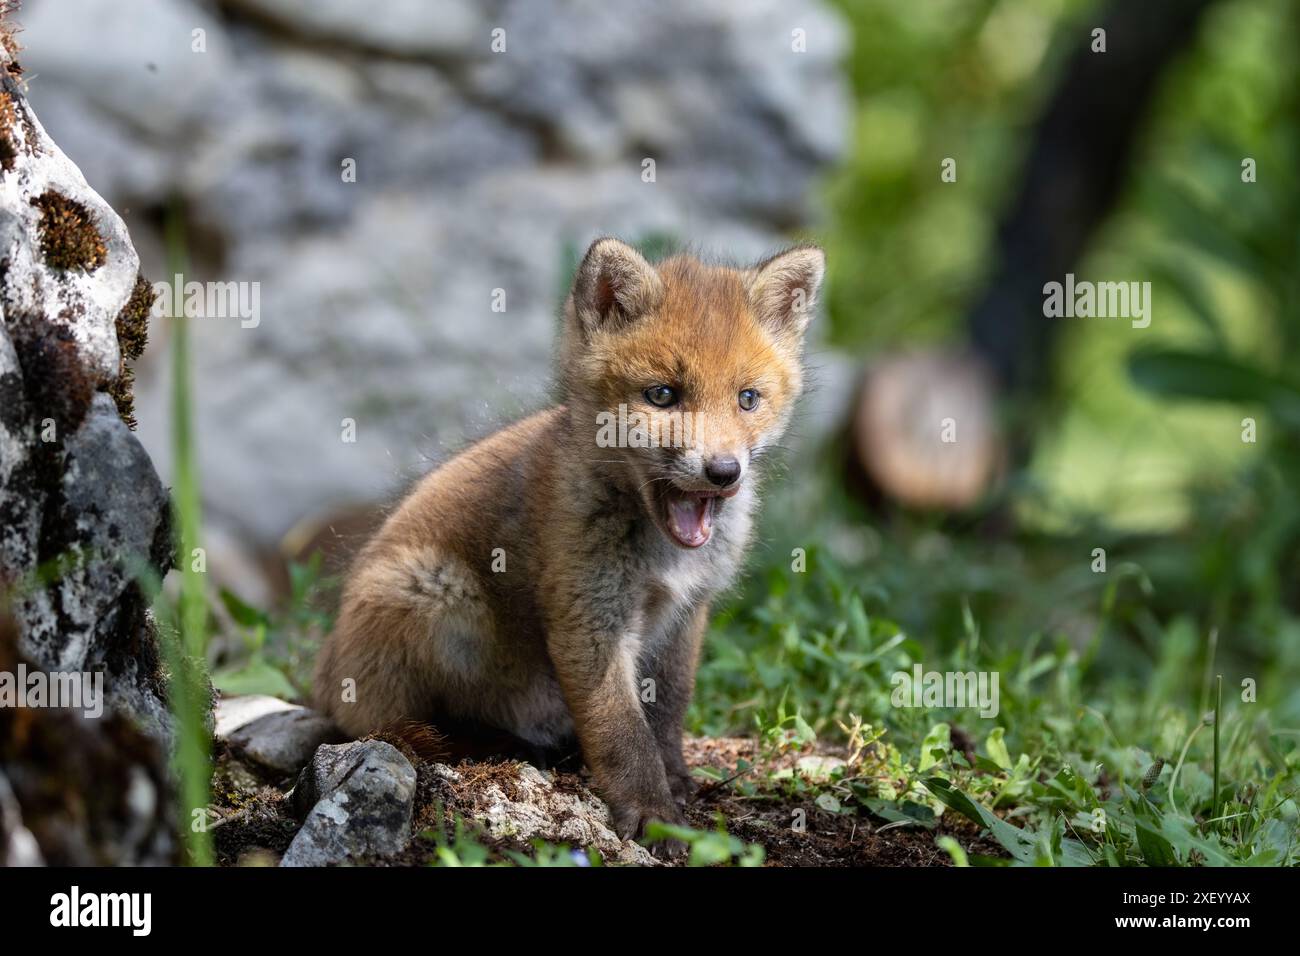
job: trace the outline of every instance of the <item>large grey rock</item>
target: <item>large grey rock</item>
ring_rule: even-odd
[[[409,762],[395,747],[383,741],[369,740],[340,745],[322,745],[301,775],[291,796],[292,804],[306,819],[282,858],[280,866],[324,866],[344,863],[353,858],[397,854],[409,844],[417,775]]]
[[[4,320],[0,349],[0,489],[0,579],[18,587],[14,610],[20,624],[19,652],[43,669],[72,671],[105,668],[117,679],[108,682],[109,697],[160,736],[168,725],[157,668],[156,647],[136,579],[141,571],[165,572],[171,557],[168,498],[150,459],[106,393],[123,371],[116,323],[135,287],[140,265],[124,223],[95,192],[44,131],[12,77],[4,76],[5,93],[17,116],[4,133],[13,145],[13,168],[0,177],[0,261],[6,262],[0,294]],[[49,252],[48,218],[37,203],[51,195],[84,214],[101,246],[98,266],[62,268]],[[32,586],[37,567],[60,562],[62,571],[41,586]]]
[[[373,47],[383,51],[411,55],[457,54],[478,40],[486,44],[486,12],[497,4],[470,0],[386,0],[380,17],[360,6],[353,0],[231,0],[231,5],[254,15],[265,17],[286,29],[333,42]]]
[[[217,740],[227,740],[240,729],[266,716],[294,711],[302,708],[282,699],[267,695],[250,694],[246,695],[221,697],[214,706],[214,734]]]
[[[220,699],[215,708],[215,736],[226,743],[235,755],[250,760],[264,768],[280,774],[295,774],[305,766],[321,744],[338,742],[347,738],[328,718],[312,710],[267,696],[251,696]]]
[[[138,576],[166,574],[172,559],[168,498],[148,456],[123,418],[127,408],[123,354],[143,345],[133,330],[126,350],[119,342],[119,326],[137,287],[139,261],[125,225],[45,132],[26,99],[19,69],[6,52],[0,54],[0,422],[0,670],[16,667],[79,673],[90,688],[102,676],[105,712],[94,719],[55,708],[32,710],[17,733],[11,712],[0,712],[0,767],[22,820],[47,863],[68,865],[173,862],[176,851],[165,760],[171,735],[156,633]]]
[[[98,110],[147,135],[171,135],[218,99],[231,65],[221,29],[204,4],[183,0],[133,0],[129,9],[92,0],[63,0],[24,4],[19,19],[24,27],[24,64],[31,63],[28,53],[39,53],[40,71],[36,84],[67,84],[87,96]],[[114,66],[107,50],[126,59]],[[28,33],[35,41],[35,51],[26,42]]]
[[[660,4],[507,2],[492,23],[505,31],[508,43],[505,54],[471,56],[470,89],[509,112],[546,125],[566,148],[597,162],[657,157],[663,180],[679,195],[724,211],[728,217],[799,220],[807,216],[808,179],[819,163],[835,158],[845,143],[845,103],[837,64],[845,46],[841,25],[821,4],[768,0],[738,4],[722,0],[676,0]],[[806,33],[805,52],[794,51],[794,30]]]

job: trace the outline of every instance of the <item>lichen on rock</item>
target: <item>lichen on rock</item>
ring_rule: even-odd
[[[6,91],[0,91],[0,169],[11,171],[14,167],[19,149],[18,141],[12,132],[19,119],[12,99]]]
[[[126,363],[135,361],[142,355],[147,344],[148,322],[157,293],[150,282],[141,274],[137,278],[130,297],[116,319],[115,324],[121,355],[121,365],[118,378],[106,389],[116,404],[120,416],[130,429],[135,430],[137,423],[134,412],[134,398],[133,387],[135,379],[135,369]]]
[[[107,250],[91,212],[81,203],[55,191],[48,191],[30,200],[42,213],[40,224],[40,245],[45,260],[51,267],[61,270],[82,269],[91,272],[103,265],[107,257]]]
[[[462,764],[459,768],[439,763],[433,768],[439,783],[439,791],[449,809],[480,824],[488,836],[527,845],[536,840],[588,850],[595,849],[608,863],[656,866],[657,861],[643,845],[619,837],[612,828],[612,817],[606,804],[584,785],[559,786],[557,775],[520,761]]]

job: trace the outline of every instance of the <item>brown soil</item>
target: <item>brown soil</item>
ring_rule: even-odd
[[[952,865],[949,855],[935,844],[937,836],[952,835],[970,855],[1005,857],[1005,852],[994,842],[980,836],[979,828],[953,813],[945,814],[935,828],[893,826],[882,832],[884,822],[854,813],[833,813],[817,808],[811,800],[765,794],[760,797],[745,797],[732,786],[713,786],[706,783],[686,810],[689,823],[698,830],[716,827],[716,814],[722,813],[728,833],[766,848],[765,865],[826,867],[881,866],[923,867]],[[752,765],[759,759],[755,741],[732,738],[699,738],[686,740],[686,759],[692,767],[711,767],[724,773],[724,780],[734,775],[741,760]],[[797,809],[806,813],[804,832],[797,832],[791,825]],[[824,756],[845,756],[832,747],[819,747],[817,753]],[[792,765],[799,755],[790,755],[783,760]]]
[[[216,767],[211,786],[212,805],[217,811],[217,818],[209,824],[219,865],[245,865],[277,861],[288,847],[299,826],[285,797],[294,780],[276,780],[260,774],[233,759],[222,745],[218,744]]]

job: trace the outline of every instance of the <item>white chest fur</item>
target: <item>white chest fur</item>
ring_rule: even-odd
[[[688,620],[696,609],[730,586],[740,569],[751,528],[752,499],[746,494],[732,501],[728,510],[715,525],[710,541],[699,549],[688,551],[673,547],[662,567],[655,569],[648,584],[644,641],[652,645],[672,635],[678,625]]]

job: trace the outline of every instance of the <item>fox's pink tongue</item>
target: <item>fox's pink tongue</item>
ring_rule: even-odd
[[[704,497],[674,496],[668,499],[668,513],[670,529],[679,542],[689,547],[697,547],[709,539],[712,499]]]

